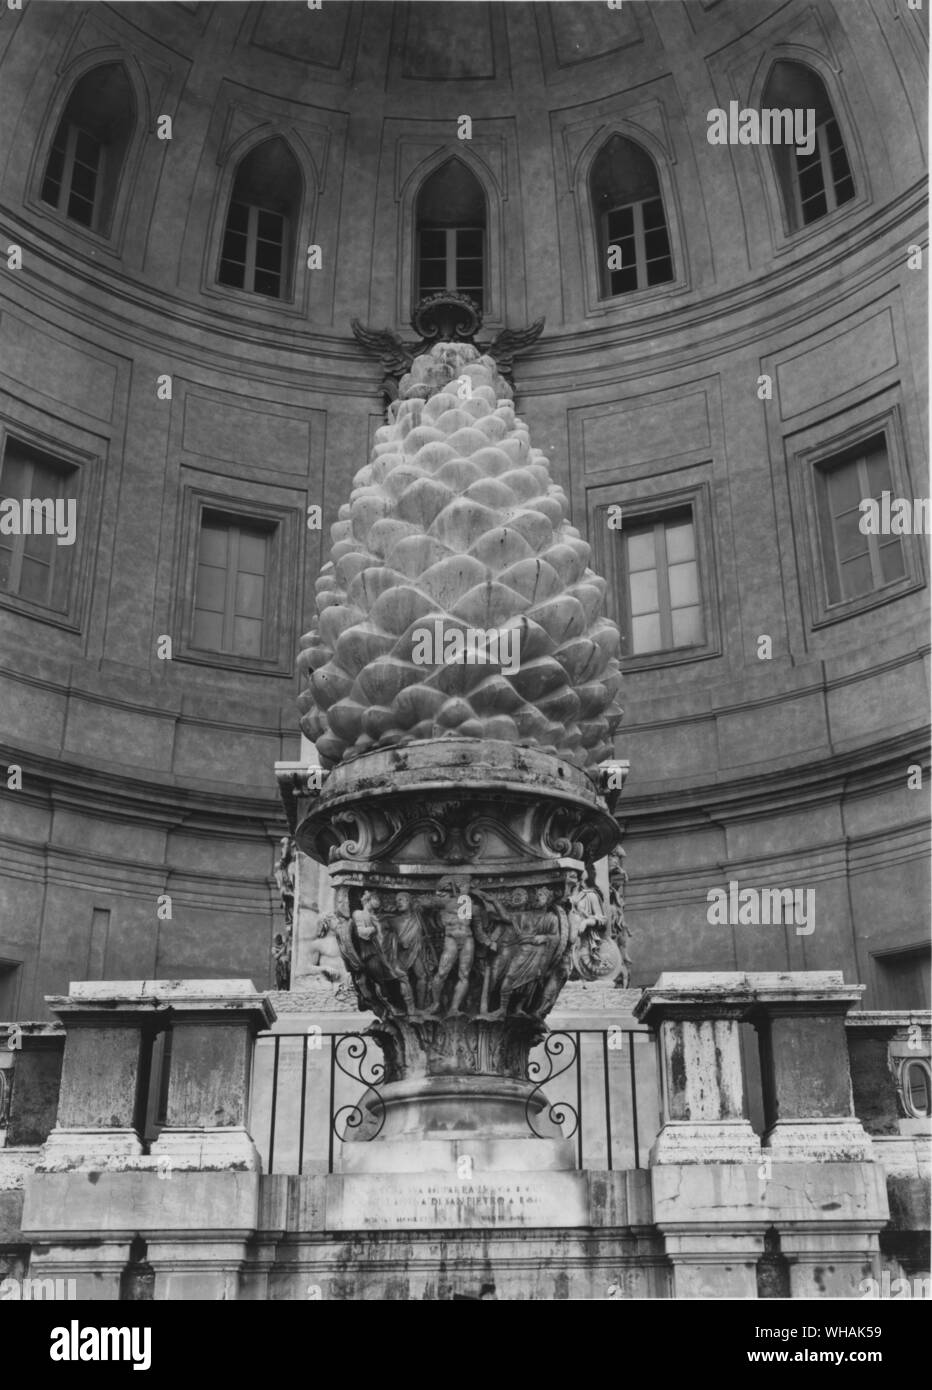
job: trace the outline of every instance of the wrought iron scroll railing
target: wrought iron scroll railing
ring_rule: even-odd
[[[264,1172],[290,1174],[333,1172],[342,1144],[374,1139],[382,1124],[379,1084],[385,1068],[376,1042],[361,1033],[311,1030],[307,1033],[261,1033],[256,1040],[249,1130],[261,1154]],[[528,1120],[531,1131],[552,1133],[554,1123],[575,1142],[578,1166],[598,1170],[646,1167],[648,1151],[659,1129],[659,1088],[655,1047],[646,1028],[630,1027],[553,1030],[531,1056],[528,1078],[536,1085],[532,1100],[543,1099],[543,1110],[529,1101]]]

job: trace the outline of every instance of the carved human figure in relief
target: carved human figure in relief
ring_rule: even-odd
[[[570,894],[570,912],[575,914],[579,936],[573,955],[576,967],[583,980],[596,980],[615,977],[620,964],[620,955],[608,932],[608,921],[602,896],[594,881],[593,869],[590,865],[587,880],[580,872],[574,875],[575,882]]]
[[[492,1019],[535,1014],[548,971],[561,952],[561,926],[559,917],[550,905],[550,891],[545,888],[534,889],[533,907],[528,910],[528,893],[523,887],[513,890],[510,900],[512,929],[510,941],[503,941],[493,973],[492,991],[498,991],[498,1008],[486,1016]]]
[[[632,933],[626,922],[625,913],[624,887],[628,880],[628,875],[622,864],[623,850],[619,850],[609,857],[609,925],[612,938],[621,955],[621,967],[615,982],[615,987],[625,989],[629,987],[632,962],[629,951],[629,945]]]
[[[475,943],[472,927],[473,908],[469,893],[469,880],[458,882],[450,876],[440,880],[434,900],[438,922],[443,932],[443,946],[433,985],[430,1013],[436,1013],[440,1011],[443,986],[456,966],[456,983],[448,1012],[453,1015],[459,1013],[468,989],[470,973],[475,953]]]
[[[381,1000],[385,1011],[390,1014],[398,1012],[396,1003],[392,996],[395,987],[400,992],[404,1007],[411,1014],[415,1009],[414,997],[406,975],[393,958],[395,952],[389,945],[389,931],[383,925],[379,913],[381,902],[377,893],[366,891],[362,894],[361,907],[352,914],[353,927],[357,941],[357,952],[363,972]]]
[[[574,962],[574,950],[579,935],[578,919],[575,913],[570,911],[569,896],[571,886],[575,886],[575,875],[572,882],[566,879],[561,893],[554,894],[553,909],[559,920],[560,950],[552,966],[543,991],[538,1011],[541,1017],[545,1017],[554,1005],[563,987],[572,973]]]
[[[389,946],[392,963],[406,979],[413,991],[417,1010],[424,1010],[428,1001],[430,968],[436,963],[427,937],[423,920],[411,894],[402,890],[395,895],[395,911],[390,920],[390,931]]]
[[[333,921],[334,914],[327,914],[319,922],[317,935],[307,945],[307,966],[306,973],[311,976],[320,976],[334,983],[342,984],[348,981],[350,976],[342,957]]]

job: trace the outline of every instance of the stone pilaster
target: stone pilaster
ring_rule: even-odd
[[[160,999],[171,1006],[171,1051],[164,1123],[150,1153],[175,1168],[203,1170],[229,1168],[259,1170],[261,1161],[247,1129],[249,1090],[253,1045],[257,1032],[274,1021],[275,1014],[266,996],[259,994],[248,980],[163,982],[157,985]]]
[[[67,1028],[59,1098],[57,1122],[45,1143],[39,1166],[40,1171],[87,1168],[98,1170],[111,1161],[141,1155],[147,1060],[155,1033],[167,1023],[168,1007],[154,997],[143,995],[143,981],[72,983],[70,995],[48,998],[49,1007]]]
[[[845,1015],[860,999],[865,987],[845,985],[840,971],[748,975],[755,1001],[747,1016],[759,1033],[766,1129],[762,1141],[773,1159],[816,1162],[872,1160],[871,1140],[854,1114]]]
[[[645,991],[635,1008],[635,1016],[658,1033],[662,1090],[662,1128],[651,1151],[651,1164],[718,1163],[759,1161],[760,1145],[747,1117],[738,1028],[747,1006],[743,975],[662,973],[655,985]]]

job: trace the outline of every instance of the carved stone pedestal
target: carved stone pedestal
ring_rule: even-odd
[[[578,928],[569,898],[587,861],[603,856],[617,840],[617,827],[588,775],[548,753],[491,741],[449,737],[357,757],[332,771],[299,827],[296,840],[305,852],[327,862],[338,891],[332,926],[361,1004],[380,1019],[370,1030],[386,1061],[348,1126],[369,1143],[348,1146],[343,1168],[356,1172],[450,1170],[462,1158],[508,1170],[573,1168],[573,1144],[562,1136],[560,1108],[552,1107],[529,1069],[529,1053],[548,1033],[543,1021],[569,976]]]

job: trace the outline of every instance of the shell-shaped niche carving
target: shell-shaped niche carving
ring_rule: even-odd
[[[492,360],[469,345],[441,343],[415,359],[376,437],[371,460],[356,475],[351,496],[332,528],[330,557],[317,584],[317,617],[301,640],[303,728],[327,766],[370,750],[446,735],[497,738],[548,750],[589,771],[612,753],[611,733],[619,718],[619,633],[603,613],[605,582],[589,568],[590,549],[569,521],[566,497],[550,476],[547,457],[531,445],[527,428],[514,412],[511,390]]]

